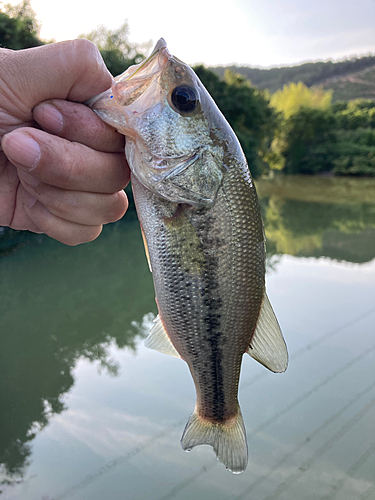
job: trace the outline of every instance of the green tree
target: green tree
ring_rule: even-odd
[[[127,22],[124,22],[118,29],[112,30],[102,25],[89,33],[80,35],[79,38],[85,38],[90,40],[96,44],[108,68],[112,75],[116,76],[124,72],[129,66],[140,63],[145,57],[146,52],[150,49],[151,43],[149,42],[143,44],[133,43],[129,42],[129,28]]]
[[[219,80],[218,75],[201,65],[193,68],[232,127],[240,142],[254,177],[258,177],[270,169],[268,160],[272,153],[270,147],[277,124],[277,114],[269,105],[269,97],[267,92],[259,90],[252,86],[250,81],[244,77],[229,70],[225,72],[223,80]]]
[[[332,97],[332,91],[326,91],[319,87],[314,87],[308,88],[302,81],[297,83],[291,83],[283,87],[283,89],[276,92],[272,95],[271,104],[277,111],[282,112],[286,119],[298,112],[301,107],[326,110],[330,108]]]
[[[301,82],[285,85],[283,89],[276,92],[271,99],[271,106],[280,113],[280,120],[271,149],[277,155],[272,167],[282,169],[287,173],[301,173],[310,174],[333,169],[333,145],[335,141],[333,130],[336,126],[336,120],[331,111],[331,105],[332,91],[325,91],[321,88],[309,88]]]
[[[15,6],[8,4],[0,3],[0,47],[18,50],[42,45],[46,43],[39,38],[40,25],[36,19],[36,15],[32,9],[29,0],[26,0]]]
[[[292,174],[300,173],[307,174],[313,174],[325,171],[331,171],[333,167],[335,138],[334,131],[337,125],[336,119],[330,110],[326,110],[303,107],[284,122],[283,135],[283,140],[281,146],[281,151],[285,159],[285,163],[284,172]]]
[[[339,101],[333,105],[333,109],[336,115],[340,127],[347,130],[355,130],[359,128],[369,128],[367,127],[375,128],[375,102],[373,101],[362,99],[358,99],[346,102]]]
[[[335,149],[334,167],[333,172],[338,175],[367,176],[375,176],[375,102],[363,99],[357,99],[347,102],[340,101],[333,104],[332,109],[335,115],[337,122],[337,129],[335,133],[337,142]]]

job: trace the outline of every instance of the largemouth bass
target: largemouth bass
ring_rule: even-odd
[[[246,434],[237,396],[242,358],[245,352],[274,372],[285,371],[288,361],[287,349],[279,326],[265,291],[265,240],[261,215],[256,192],[247,163],[235,134],[192,69],[169,53],[165,42],[161,38],[148,59],[132,67],[116,78],[110,90],[90,100],[89,104],[100,117],[126,136],[126,156],[130,167],[133,192],[154,283],[159,314],[146,342],[147,347],[181,358],[187,363],[195,384],[197,397],[195,409],[186,426],[181,441],[182,448],[188,451],[200,444],[210,444],[220,461],[235,474],[245,470],[248,458]]]

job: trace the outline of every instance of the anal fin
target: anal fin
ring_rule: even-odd
[[[155,323],[151,330],[149,335],[145,341],[145,346],[149,348],[160,352],[166,354],[176,357],[181,358],[181,357],[173,345],[166,332],[162,323],[159,315],[155,318],[154,323]]]
[[[288,361],[288,354],[286,345],[279,325],[267,295],[265,292],[264,298],[256,328],[247,351],[248,354],[271,371],[280,373],[287,369]]]

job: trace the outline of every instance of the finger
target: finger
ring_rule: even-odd
[[[51,100],[40,104],[35,107],[33,111],[33,116],[37,123],[41,125],[43,129],[68,140],[78,142],[98,151],[109,152],[124,152],[125,138],[111,127],[103,122],[91,109],[82,104],[61,100]]]
[[[43,233],[40,229],[29,217],[25,210],[25,205],[35,203],[35,199],[30,196],[25,190],[22,185],[18,179],[18,187],[15,194],[16,198],[15,202],[12,206],[13,211],[11,220],[6,224],[13,229],[18,230],[27,230],[31,231],[35,233]]]
[[[92,241],[98,237],[102,230],[102,225],[84,225],[64,220],[48,211],[42,204],[25,191],[24,192],[24,210],[30,219],[38,228],[42,232],[64,244],[72,246],[87,242]]]
[[[89,98],[109,88],[112,83],[112,78],[104,63],[99,51],[93,42],[83,39],[54,43],[30,49],[5,53],[1,63],[0,69],[12,78],[12,92],[15,96],[22,97],[27,109],[32,109],[36,104],[49,99],[67,99],[72,101],[83,102]],[[25,74],[29,85],[25,87]]]
[[[2,140],[3,151],[14,165],[30,173],[39,181],[58,187],[69,190],[102,193],[116,193],[125,187],[129,181],[129,170],[123,153],[106,153],[95,151],[84,145],[53,136],[43,131],[32,128],[22,128],[13,131],[5,135]]]
[[[12,220],[14,213],[14,209],[16,200],[17,188],[19,184],[19,181],[16,168],[12,165],[11,165],[6,156],[1,150],[0,153],[0,226],[9,226]]]
[[[66,190],[58,188],[42,183],[35,185],[35,178],[19,170],[19,175],[24,189],[49,210],[54,215],[68,221],[86,225],[99,225],[117,221],[124,215],[128,207],[128,203],[126,195],[124,191],[112,194],[89,193],[85,192]]]

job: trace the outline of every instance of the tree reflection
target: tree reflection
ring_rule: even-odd
[[[373,179],[332,179],[300,177],[281,177],[274,182],[266,180],[256,182],[264,218],[268,255],[281,254],[309,257],[324,257],[356,263],[367,262],[375,258],[375,183]]]
[[[13,245],[13,253],[3,254],[0,263],[0,315],[1,319],[0,386],[0,463],[6,475],[5,483],[15,481],[22,475],[30,459],[32,442],[38,432],[47,425],[52,415],[61,413],[65,409],[64,396],[74,384],[73,371],[79,359],[84,358],[98,363],[99,367],[115,377],[120,367],[109,356],[108,347],[114,342],[118,347],[135,349],[136,339],[141,333],[137,327],[145,313],[156,310],[151,276],[145,259],[137,221],[131,219],[120,224],[109,226],[98,240],[90,244],[73,248],[64,246],[46,237],[21,233],[22,246]]]

